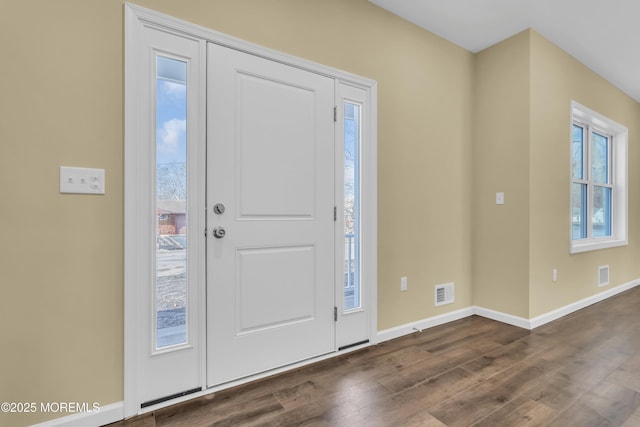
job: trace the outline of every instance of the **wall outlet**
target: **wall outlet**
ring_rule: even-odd
[[[407,277],[401,277],[400,286],[400,290],[403,291],[407,291]]]
[[[557,269],[554,268],[552,271],[552,280],[553,282],[557,282],[558,278],[558,274]]]

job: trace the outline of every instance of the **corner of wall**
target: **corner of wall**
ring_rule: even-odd
[[[473,304],[525,318],[529,315],[528,287],[529,239],[529,173],[530,113],[530,31],[527,30],[476,54],[475,65],[473,167],[472,272],[474,293]],[[504,193],[504,204],[498,204],[496,200],[497,193]]]

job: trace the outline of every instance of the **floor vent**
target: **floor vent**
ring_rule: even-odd
[[[435,306],[439,306],[454,303],[454,284],[452,281],[451,283],[441,284],[435,286]]]
[[[605,286],[609,284],[609,265],[605,265],[603,266],[599,266],[599,270],[598,283],[599,286]]]

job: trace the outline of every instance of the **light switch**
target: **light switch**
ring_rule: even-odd
[[[103,169],[68,167],[60,166],[60,193],[89,194],[105,194],[105,170]]]
[[[504,196],[504,192],[497,192],[496,195],[496,204],[499,205],[504,205],[505,201]]]
[[[407,277],[403,276],[402,278],[401,276],[401,283],[400,290],[403,291],[407,291]]]

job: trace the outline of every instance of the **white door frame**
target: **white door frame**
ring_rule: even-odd
[[[148,256],[140,249],[149,243],[142,241],[140,234],[135,232],[141,225],[137,201],[142,194],[135,177],[150,170],[139,170],[142,162],[138,138],[138,114],[142,100],[136,86],[137,77],[140,71],[138,46],[142,27],[149,26],[183,36],[222,45],[333,78],[340,83],[365,90],[367,94],[365,107],[368,119],[365,124],[367,139],[363,145],[361,153],[361,214],[362,248],[361,253],[362,273],[361,280],[366,289],[369,318],[369,344],[377,343],[377,83],[369,79],[272,50],[126,2],[125,7],[125,208],[124,304],[124,416],[128,417],[164,406],[216,391],[218,389],[213,388],[141,410],[138,395],[139,378],[138,373],[140,355],[142,350],[139,346],[137,337],[138,309],[141,297],[137,286],[141,271],[141,257]],[[204,336],[204,313],[200,320],[200,336]],[[319,358],[302,363],[298,366],[323,359]],[[204,365],[202,386],[206,385]],[[207,358],[201,357],[203,365]],[[226,387],[236,385],[230,382]]]

